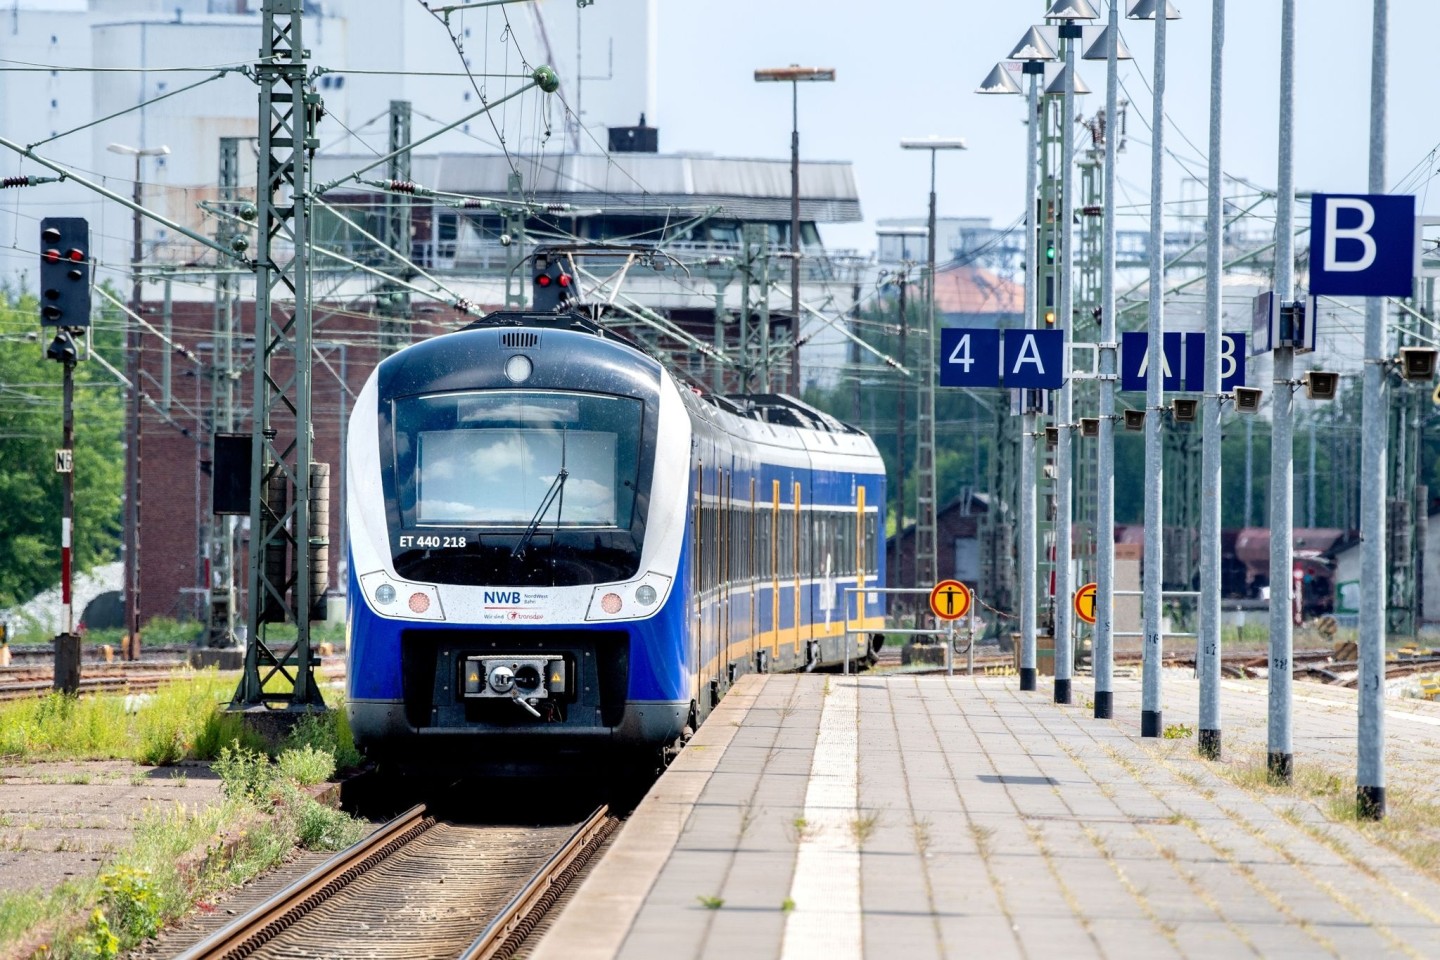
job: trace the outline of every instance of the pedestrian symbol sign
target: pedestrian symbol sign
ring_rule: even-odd
[[[1079,619],[1088,624],[1093,625],[1097,622],[1095,613],[1097,585],[1094,581],[1079,588],[1074,597],[1074,610]]]
[[[949,579],[938,582],[930,593],[929,603],[931,611],[940,619],[950,621],[962,618],[969,612],[972,601],[972,593],[966,585],[956,580]]]

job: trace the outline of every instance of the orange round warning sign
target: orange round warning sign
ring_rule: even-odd
[[[970,589],[960,581],[949,579],[936,583],[930,594],[929,600],[930,608],[937,617],[947,621],[960,619],[968,613],[972,602],[972,594]]]
[[[1097,584],[1092,582],[1083,586],[1075,593],[1073,604],[1076,615],[1084,622],[1092,625],[1096,623],[1095,609]]]

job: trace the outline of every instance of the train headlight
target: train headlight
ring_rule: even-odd
[[[505,376],[512,382],[519,384],[528,380],[533,372],[533,363],[526,355],[516,354],[509,357],[506,361],[504,369]]]
[[[586,619],[592,621],[647,618],[656,614],[659,603],[666,597],[672,582],[671,577],[651,571],[628,583],[598,586],[593,590]]]
[[[376,570],[360,575],[359,580],[360,588],[359,592],[382,616],[403,619],[445,621],[445,617],[438,586],[397,580],[386,570]]]

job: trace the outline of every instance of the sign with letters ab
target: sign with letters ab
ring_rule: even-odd
[[[1203,392],[1206,336],[1203,332],[1172,332],[1163,333],[1163,348],[1161,352],[1163,389],[1168,392]],[[1149,343],[1148,332],[1123,332],[1121,346],[1121,391],[1146,391],[1148,383]],[[1236,386],[1244,386],[1246,373],[1246,336],[1242,334],[1222,334],[1220,348],[1221,392],[1229,392]]]
[[[1415,267],[1415,196],[1313,194],[1312,200],[1310,293],[1315,295],[1411,297]]]
[[[1003,387],[1015,389],[1058,389],[1064,384],[1064,332],[1060,330],[1023,329],[1002,331],[992,329],[955,328],[941,330],[940,385],[955,387]]]

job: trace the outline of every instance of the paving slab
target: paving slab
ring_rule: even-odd
[[[1294,756],[1310,787],[1287,792],[1267,789],[1246,772],[1265,747],[1265,683],[1226,682],[1221,693],[1227,759],[1202,761],[1183,728],[1194,729],[1199,687],[1190,679],[1167,680],[1165,722],[1176,725],[1176,740],[1141,739],[1139,681],[1116,682],[1116,721],[1093,720],[1088,680],[1076,680],[1076,705],[1057,705],[1044,693],[1021,693],[1013,677],[747,676],[736,685],[642,804],[531,955],[538,958],[810,957],[828,960],[868,957],[1161,957],[1440,956],[1440,877],[1407,861],[1384,828],[1349,821],[1337,813],[1354,790],[1354,693],[1296,684]],[[1440,759],[1440,706],[1406,701],[1387,705],[1389,768],[1403,790],[1435,790],[1434,763]]]

